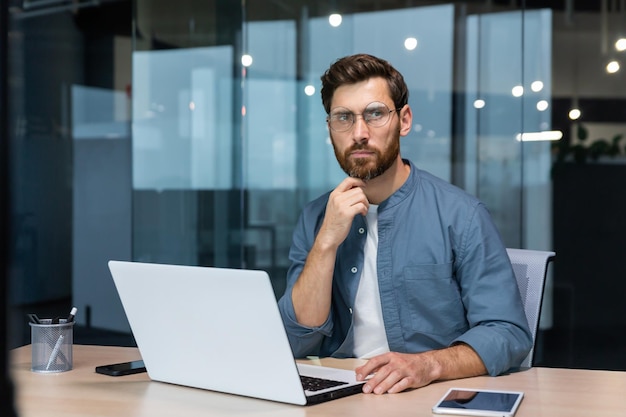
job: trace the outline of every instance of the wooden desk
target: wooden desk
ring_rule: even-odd
[[[538,368],[499,377],[479,377],[438,383],[419,389],[398,394],[377,396],[361,394],[309,407],[303,407],[212,392],[150,381],[145,373],[121,377],[111,377],[94,373],[96,365],[140,359],[138,349],[132,348],[74,345],[74,370],[57,374],[38,374],[30,371],[31,351],[28,345],[11,351],[11,368],[16,391],[16,406],[20,417],[79,417],[102,416],[120,417],[199,416],[232,416],[301,417],[308,416],[409,417],[432,416],[431,407],[451,386],[525,391],[525,397],[515,417],[553,417],[558,416],[579,417],[625,416],[626,412],[626,372]],[[323,359],[325,365],[353,369],[357,360]]]

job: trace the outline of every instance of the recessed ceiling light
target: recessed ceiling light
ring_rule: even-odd
[[[342,22],[342,18],[341,14],[333,13],[335,14],[331,14],[328,19],[331,26],[336,27],[340,26]]]
[[[608,63],[606,67],[606,71],[611,74],[618,72],[620,69],[620,65],[618,61],[613,60]]]

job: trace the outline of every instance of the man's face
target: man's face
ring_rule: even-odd
[[[354,114],[354,122],[347,130],[339,132],[332,129],[329,123],[329,131],[335,154],[339,164],[347,175],[364,180],[369,180],[377,177],[385,172],[399,159],[400,149],[400,125],[399,116],[389,95],[387,84],[383,78],[372,78],[365,81],[337,88],[332,98],[330,116],[341,115],[344,111]],[[379,124],[372,121],[368,124],[363,118],[369,118],[371,114],[382,115],[387,120],[383,126],[373,126]],[[384,110],[375,110],[375,114],[370,112],[373,103],[381,103],[385,105]]]

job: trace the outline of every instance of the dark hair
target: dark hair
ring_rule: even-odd
[[[321,93],[322,101],[326,113],[330,113],[330,106],[335,90],[342,85],[353,84],[375,77],[382,77],[387,81],[390,95],[397,109],[402,108],[408,101],[408,89],[403,77],[394,67],[385,60],[366,54],[357,54],[341,58],[334,62],[321,77],[322,85]]]

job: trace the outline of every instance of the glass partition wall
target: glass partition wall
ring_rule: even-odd
[[[401,140],[402,154],[420,167],[472,193],[487,204],[508,247],[557,250],[557,261],[551,269],[544,304],[536,364],[626,369],[624,335],[626,315],[616,297],[624,291],[620,266],[594,254],[615,253],[626,231],[619,213],[626,204],[615,196],[598,204],[584,190],[600,191],[589,175],[591,163],[580,174],[565,160],[624,148],[626,81],[618,66],[626,53],[611,44],[626,26],[626,12],[621,2],[473,1],[261,0],[111,0],[100,2],[11,1],[9,12],[9,122],[11,197],[10,305],[32,309],[33,303],[68,299],[80,309],[76,326],[126,332],[129,328],[106,265],[108,259],[259,269],[269,271],[277,297],[283,293],[292,231],[304,203],[335,187],[344,178],[331,147],[320,97],[320,75],[336,59],[359,51],[387,59],[406,76],[414,118],[412,132]],[[602,139],[587,153],[578,140],[605,136],[615,145],[604,149]],[[588,345],[589,334],[612,340],[610,350]],[[612,175],[609,190],[618,190],[625,175]],[[589,225],[584,234],[574,231],[573,224]],[[611,159],[611,171],[626,166]],[[599,204],[600,214],[584,211]],[[610,73],[603,63],[614,58]],[[602,264],[602,275],[592,272]]]
[[[521,140],[523,132],[550,131],[550,58],[551,14],[549,10],[522,11],[480,5],[445,3],[407,7],[404,2],[387,2],[373,6],[366,2],[296,2],[287,4],[248,1],[236,6],[229,1],[162,14],[158,3],[138,0],[136,9],[135,46],[133,53],[133,258],[139,260],[269,269],[280,294],[292,229],[303,204],[340,183],[344,175],[337,165],[328,134],[319,91],[321,74],[336,58],[356,52],[370,53],[387,59],[403,73],[408,84],[415,117],[412,132],[402,141],[402,154],[423,169],[467,189],[488,204],[509,247],[551,248],[550,233],[543,227],[535,231],[530,225],[547,222],[549,206],[535,211],[533,221],[525,222],[526,186],[532,183],[548,196],[550,150],[547,142],[528,143]],[[228,3],[228,20],[219,15]],[[545,108],[536,109],[539,101],[545,102]]]

